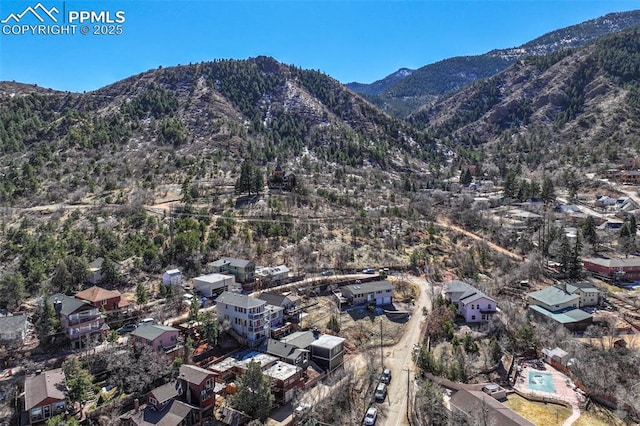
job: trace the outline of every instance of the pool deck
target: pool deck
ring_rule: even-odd
[[[514,387],[522,393],[547,397],[553,397],[569,403],[573,410],[572,414],[563,424],[563,426],[570,426],[579,418],[581,413],[579,408],[580,398],[579,394],[574,389],[576,388],[571,382],[569,386],[567,382],[569,379],[566,375],[545,363],[546,370],[537,370],[527,366],[523,366],[523,369]],[[552,374],[555,392],[551,393],[538,390],[533,390],[528,387],[529,371],[540,373]]]

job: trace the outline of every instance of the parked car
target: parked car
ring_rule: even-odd
[[[370,407],[367,411],[364,420],[363,424],[366,426],[372,426],[375,424],[377,417],[377,409],[374,407]]]
[[[155,324],[155,320],[154,319],[149,317],[150,318],[145,318],[140,321],[137,326],[152,324]]]
[[[117,334],[122,335],[133,331],[137,328],[136,324],[130,323],[128,324],[126,324],[116,330]]]
[[[391,380],[392,376],[391,375],[391,371],[388,369],[384,369],[380,380],[381,380],[381,382],[385,384],[389,384]]]
[[[375,274],[375,269],[371,268],[367,268],[362,271],[363,274]]]
[[[382,383],[379,383],[374,394],[376,402],[382,402],[386,399],[387,389],[386,384]]]

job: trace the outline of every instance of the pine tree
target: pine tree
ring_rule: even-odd
[[[555,192],[554,184],[549,176],[545,174],[543,178],[541,193],[541,197],[547,205],[553,203],[556,197]]]
[[[41,343],[44,342],[48,343],[53,335],[57,333],[60,327],[60,323],[57,317],[57,315],[52,305],[45,296],[41,309],[40,316],[36,325],[36,330]]]
[[[62,367],[65,377],[65,381],[67,389],[67,393],[69,400],[73,403],[77,402],[84,406],[84,403],[87,401],[90,388],[92,384],[92,377],[88,371],[83,368],[78,358],[74,356],[70,356],[63,364]]]
[[[148,301],[148,293],[146,288],[140,281],[136,286],[136,301],[139,305],[143,305],[147,303]]]
[[[260,363],[251,361],[246,370],[239,380],[236,394],[232,400],[232,406],[236,409],[243,412],[249,416],[256,419],[265,420],[273,405],[274,399],[268,379],[263,374]]]
[[[596,225],[593,216],[589,216],[583,221],[581,229],[583,237],[587,243],[591,245],[594,253],[597,253],[598,242],[599,242],[597,233],[596,229]]]

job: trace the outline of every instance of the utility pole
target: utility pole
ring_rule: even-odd
[[[383,329],[382,318],[380,321],[380,345],[381,365],[381,374],[384,370],[384,365],[383,346]]]
[[[410,408],[410,370],[411,369],[407,368],[407,401],[406,406],[407,404],[406,414],[408,423],[411,425]]]

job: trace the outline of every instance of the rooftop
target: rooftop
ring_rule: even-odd
[[[534,305],[530,305],[529,308],[545,316],[550,319],[562,324],[568,324],[572,323],[579,322],[592,318],[592,315],[580,309],[573,309],[562,312],[554,313],[547,310],[540,306]]]
[[[75,297],[79,299],[87,300],[91,302],[98,302],[100,301],[118,297],[121,297],[121,293],[116,290],[107,290],[103,288],[97,286],[93,286],[76,294]]]
[[[529,298],[544,304],[551,306],[556,305],[560,305],[573,302],[579,300],[579,296],[565,291],[563,289],[553,286],[527,294]]]
[[[332,348],[344,343],[345,339],[337,336],[323,334],[322,336],[321,336],[310,345],[312,346],[324,348]]]
[[[5,334],[12,334],[20,331],[24,329],[27,323],[27,317],[23,315],[14,315],[12,316],[4,316],[0,317],[0,335]]]
[[[298,348],[305,349],[309,347],[316,339],[312,331],[297,331],[279,340],[282,342],[287,343]]]
[[[253,262],[249,260],[233,258],[229,257],[221,257],[221,258],[211,263],[211,265],[218,267],[223,266],[228,264],[235,267],[245,268],[246,267]]]
[[[64,401],[66,397],[66,393],[65,378],[62,369],[54,369],[31,376],[26,377],[24,386],[25,394],[25,410],[28,411],[42,403],[46,398],[52,398],[57,400]]]
[[[480,421],[484,418],[484,424],[498,425],[503,426],[535,426],[533,423],[521,416],[490,396],[483,392],[477,391],[460,390],[452,396],[450,402],[451,406],[456,408],[472,419]]]
[[[189,383],[200,385],[211,376],[215,376],[217,374],[212,371],[193,365],[185,364],[180,367],[179,372],[179,377]]]
[[[366,294],[378,291],[394,291],[394,286],[388,281],[385,280],[381,281],[377,281],[365,283],[348,285],[341,288],[348,289],[352,294],[357,295]]]
[[[264,370],[264,374],[269,377],[273,379],[284,381],[297,374],[299,369],[299,368],[294,365],[281,361],[277,361],[276,363]]]
[[[149,426],[153,425],[170,426],[177,426],[182,424],[192,410],[197,410],[197,408],[177,400],[173,400],[169,402],[168,406],[159,411],[151,406],[146,406],[139,411],[133,411],[125,415],[121,416],[121,419],[127,419],[137,426]]]
[[[262,306],[267,303],[263,300],[251,297],[243,294],[225,291],[216,299],[216,304],[224,303],[233,306],[248,308],[246,309]]]
[[[173,331],[178,332],[178,330],[172,327],[168,326],[153,324],[142,324],[134,330],[131,335],[135,336],[140,337],[146,340],[152,341],[154,340],[166,332],[170,332]]]
[[[590,263],[601,266],[609,268],[635,267],[640,266],[640,257],[630,257],[626,258],[589,258],[583,259],[583,263]]]
[[[173,381],[153,389],[150,392],[159,403],[163,403],[178,396],[181,393],[178,391],[181,385],[177,382]]]
[[[473,286],[465,282],[457,280],[445,282],[444,293],[450,298],[453,303],[461,302],[465,304],[472,302],[481,298],[485,298],[492,301],[496,304],[495,300]]]
[[[57,293],[49,297],[49,302],[55,309],[56,301],[61,302],[61,307],[60,314],[67,316],[79,310],[91,309],[95,307],[88,302],[89,301],[79,299],[59,293]]]
[[[202,275],[204,276],[195,277],[194,280],[203,281],[209,283],[214,283],[227,280],[229,279],[233,279],[235,278],[231,275],[226,275],[218,273],[210,273],[212,274]]]

